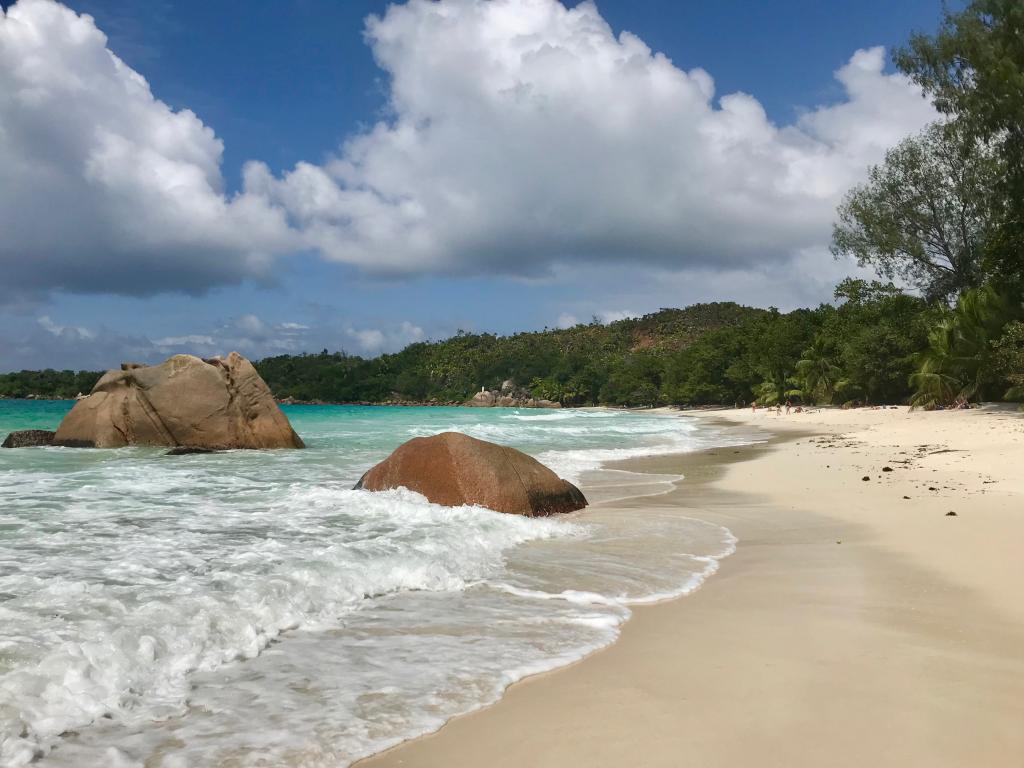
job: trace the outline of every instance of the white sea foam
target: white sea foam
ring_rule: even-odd
[[[443,508],[403,490],[377,494],[325,487],[290,489],[263,509],[232,509],[207,501],[194,506],[187,522],[166,520],[167,510],[121,510],[87,520],[74,502],[68,511],[77,524],[64,530],[40,531],[34,551],[22,549],[20,567],[0,577],[0,591],[19,596],[3,604],[12,633],[4,633],[3,649],[5,672],[0,679],[0,730],[6,737],[0,750],[4,762],[16,764],[14,756],[27,746],[45,749],[61,734],[107,715],[126,724],[183,713],[191,673],[254,657],[284,631],[297,628],[318,629],[336,626],[339,618],[372,597],[404,590],[461,590],[501,568],[503,551],[529,539],[573,535],[579,526],[556,520],[529,520],[473,508]],[[58,560],[44,557],[53,548],[63,554]],[[157,493],[171,487],[161,478]],[[345,535],[333,524],[339,516]]]
[[[567,409],[565,410],[516,410],[512,413],[502,414],[499,418],[530,422],[617,418],[618,412],[608,409],[596,409],[592,410],[578,409]]]
[[[260,764],[344,765],[496,699],[511,681],[572,662],[614,640],[632,605],[684,594],[699,586],[736,543],[725,529],[657,510],[627,519],[595,509],[580,515],[538,521],[471,508],[442,508],[404,490],[375,494],[348,490],[363,469],[409,435],[456,429],[530,450],[575,480],[605,460],[699,448],[717,440],[680,419],[599,411],[533,412],[306,408],[292,416],[311,448],[300,452],[246,452],[167,458],[152,450],[2,452],[0,460],[0,766],[19,766],[40,758],[44,766]],[[638,482],[668,487],[676,478],[620,474],[623,492],[635,493]],[[584,491],[608,498],[617,490],[585,486]]]
[[[433,425],[415,425],[408,429],[409,436],[424,436],[443,430],[463,432],[477,438],[525,447],[558,473],[573,482],[580,482],[584,473],[598,470],[608,463],[632,458],[690,452],[713,446],[749,442],[749,438],[736,436],[727,437],[674,415],[662,414],[643,414],[605,409],[586,410],[567,409],[551,411],[501,413],[497,420],[474,420],[448,423],[439,429]],[[500,412],[508,409],[487,409]]]

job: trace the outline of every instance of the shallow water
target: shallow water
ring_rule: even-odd
[[[676,416],[611,411],[293,406],[285,409],[308,449],[166,457],[157,449],[84,450],[45,448],[0,451],[0,765],[84,766],[340,766],[441,725],[448,718],[494,701],[508,684],[528,674],[561,666],[613,641],[632,604],[687,593],[713,572],[735,543],[728,530],[666,511],[624,513],[607,504],[558,518],[527,519],[470,507],[443,509],[406,490],[375,494],[349,490],[362,472],[408,438],[451,429],[525,449],[580,485],[592,502],[666,490],[679,478],[593,471],[610,459],[699,449],[736,440]],[[0,401],[0,434],[16,428],[54,428],[70,403]]]

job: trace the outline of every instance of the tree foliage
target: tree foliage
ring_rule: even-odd
[[[963,294],[954,309],[946,311],[929,332],[927,346],[918,356],[919,370],[911,376],[911,382],[917,389],[911,404],[926,407],[947,406],[958,398],[975,399],[1001,398],[1008,388],[1007,374],[997,365],[997,345],[1009,324],[1024,317],[1024,309],[1012,295],[990,284]]]
[[[990,259],[994,268],[1005,278],[1018,283],[1022,280],[1021,244],[1024,240],[1024,5],[1018,0],[971,0],[962,11],[947,11],[942,25],[935,35],[914,34],[905,48],[897,51],[894,58],[898,67],[920,85],[939,111],[949,116],[963,134],[993,146],[1006,173],[996,186],[1005,201],[996,235],[990,246]]]
[[[34,395],[67,399],[74,398],[78,393],[89,393],[100,377],[100,372],[45,369],[41,371],[24,371],[0,374],[0,397],[22,398]]]
[[[596,321],[571,328],[510,335],[460,333],[444,341],[415,343],[399,352],[368,360],[339,353],[266,358],[256,365],[277,396],[309,401],[348,402],[463,402],[482,388],[498,389],[506,379],[528,388],[533,396],[572,405],[608,404],[646,406],[665,402],[664,385],[668,361],[707,334],[764,314],[761,310],[730,303],[698,304],[684,309],[664,309],[646,316],[618,321],[605,325]]]
[[[783,313],[726,303],[694,305],[685,309],[664,309],[643,317],[602,324],[596,321],[571,328],[502,336],[461,332],[446,341],[415,343],[396,353],[367,359],[340,352],[275,356],[256,362],[257,369],[278,397],[309,401],[361,403],[414,402],[462,403],[483,387],[494,390],[510,379],[536,396],[570,405],[734,404],[755,399],[769,404],[799,395],[811,350],[826,350],[833,382],[854,381],[866,395],[896,401],[908,395],[903,369],[885,357],[887,347],[877,345],[892,325],[892,334],[914,338],[899,312],[918,308],[920,300],[855,281],[840,290],[843,305]],[[0,394],[23,396],[27,394],[68,397],[89,390],[100,374],[44,371],[0,376]],[[891,383],[902,376],[904,387]]]
[[[900,278],[921,291],[927,298],[945,300],[981,284],[984,277],[983,259],[1001,203],[994,191],[1002,172],[1001,164],[989,145],[979,142],[957,126],[935,123],[917,136],[910,137],[888,151],[882,164],[871,169],[867,182],[852,189],[841,203],[833,233],[832,253],[855,258],[860,266],[869,266],[888,279]]]
[[[1024,322],[1018,321],[1013,321],[1004,328],[1000,338],[995,341],[993,345],[995,370],[997,374],[1003,378],[1007,385],[1007,390],[1002,394],[1005,400],[1020,401],[1024,400]]]

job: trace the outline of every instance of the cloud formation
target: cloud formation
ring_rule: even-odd
[[[391,119],[348,141],[337,158],[321,167],[303,163],[280,179],[255,162],[246,169],[247,188],[287,209],[310,243],[330,259],[398,272],[544,274],[553,263],[643,261],[675,268],[702,267],[730,268],[765,260],[785,260],[801,249],[826,243],[839,196],[891,145],[936,117],[932,108],[904,76],[885,74],[882,48],[858,51],[835,75],[846,95],[842,102],[808,111],[793,125],[776,127],[753,96],[737,92],[715,99],[713,77],[702,69],[683,71],[627,31],[617,36],[589,1],[569,10],[555,0],[495,0],[491,2],[432,2],[412,0],[368,21],[366,37],[381,67],[391,76]]]
[[[426,340],[424,329],[408,321],[403,321],[400,325],[387,328],[359,328],[349,327],[344,330],[348,339],[355,344],[356,351],[361,354],[374,356],[383,352],[394,351],[401,349],[410,344]]]
[[[54,336],[66,338],[71,341],[84,340],[91,340],[95,338],[95,333],[89,329],[82,327],[72,327],[61,325],[55,322],[48,315],[43,315],[38,318],[38,325]]]
[[[598,322],[602,324],[607,324],[629,318],[639,317],[641,314],[630,310],[599,310],[590,314],[588,322]],[[563,312],[558,317],[556,321],[556,327],[564,329],[573,327],[583,322],[577,315],[567,312]]]
[[[774,125],[754,96],[736,92],[716,99],[712,75],[700,69],[684,71],[628,31],[616,36],[590,1],[569,10],[556,0],[411,0],[367,21],[366,38],[380,66],[390,77],[389,118],[350,139],[324,164],[301,163],[280,177],[258,160],[245,165],[242,190],[227,194],[221,172],[222,142],[192,111],[175,111],[153,96],[144,78],[117,58],[92,20],[50,0],[20,0],[0,17],[0,261],[6,279],[0,290],[18,298],[55,289],[144,295],[167,291],[200,292],[212,286],[268,277],[277,257],[304,249],[373,272],[399,273],[544,275],[560,264],[643,262],[669,269],[741,269],[754,263],[781,262],[826,243],[837,200],[889,146],[936,116],[907,78],[885,73],[883,49],[860,50],[835,74],[846,95],[841,102],[808,111],[791,126]]]
[[[220,168],[223,143],[190,110],[174,111],[153,96],[145,80],[107,49],[107,40],[92,20],[50,0],[21,0],[0,16],[0,232],[0,267],[4,275],[0,293],[42,293],[51,289],[145,295],[168,291],[200,292],[213,285],[266,275],[273,255],[299,246],[294,232],[288,229],[283,211],[269,207],[264,200],[244,193],[226,197]]]

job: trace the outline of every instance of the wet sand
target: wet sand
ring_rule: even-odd
[[[1024,418],[1006,410],[924,413],[896,409],[783,415],[734,411],[694,416],[757,426],[775,436],[765,445],[627,462],[632,471],[684,473],[687,477],[666,495],[614,502],[624,515],[666,505],[688,509],[692,516],[726,525],[741,539],[737,551],[701,589],[686,598],[635,609],[618,642],[573,666],[518,682],[496,705],[448,722],[438,733],[413,740],[358,764],[363,768],[387,766],[815,766],[1024,766],[1024,524]]]

